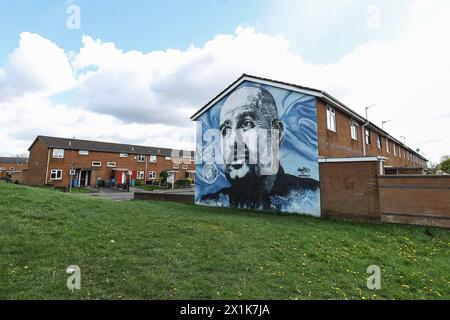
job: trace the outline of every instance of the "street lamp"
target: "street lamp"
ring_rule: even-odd
[[[374,105],[376,104],[370,106],[366,107],[365,106],[366,120],[368,120],[368,110],[373,107],[377,105]]]
[[[385,120],[387,121],[382,121],[382,128],[384,131],[384,125],[387,123],[392,122],[392,120]]]
[[[375,104],[367,107],[365,107],[366,119],[366,123],[361,127],[362,133],[362,137],[363,141],[362,146],[363,144],[363,155],[366,156],[366,144],[364,140],[365,138],[365,129],[370,123],[370,121],[368,119],[368,110],[373,107],[375,106]]]

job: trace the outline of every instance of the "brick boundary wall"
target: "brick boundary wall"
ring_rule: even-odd
[[[424,175],[402,175],[398,176],[379,176],[379,185],[381,220],[384,222],[410,224],[450,228],[450,176]]]
[[[134,195],[134,200],[147,200],[156,201],[175,202],[189,204],[194,204],[194,195],[181,194],[159,193],[151,193],[135,192]]]
[[[347,218],[357,220],[375,220],[380,221],[380,214],[378,190],[378,185],[379,161],[362,161],[360,162],[336,162],[320,163],[320,177],[321,209],[323,217],[340,218]]]

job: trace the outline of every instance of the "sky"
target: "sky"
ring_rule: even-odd
[[[369,119],[380,126],[382,121],[391,120],[384,128],[397,138],[405,137],[407,146],[419,150],[433,162],[450,153],[450,104],[444,97],[449,90],[450,58],[450,0],[282,0],[190,0],[164,1],[134,0],[10,1],[0,0],[0,156],[11,156],[25,153],[33,140],[38,134],[175,148],[194,148],[194,125],[188,118],[243,73],[270,78],[325,90],[362,115],[366,106],[375,105],[369,112]]]

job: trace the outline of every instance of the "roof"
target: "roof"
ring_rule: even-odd
[[[138,154],[143,154],[167,156],[172,156],[172,149],[144,146],[125,144],[95,141],[64,138],[44,136],[38,136],[30,146],[29,150],[30,152],[36,142],[40,139],[48,148],[58,148],[68,150],[81,150],[103,152],[119,153]],[[191,157],[194,157],[194,151],[187,151],[186,149],[185,153],[189,153]]]
[[[335,107],[348,114],[355,119],[368,124],[368,127],[389,138],[390,140],[395,142],[423,160],[427,161],[429,160],[397,139],[373,123],[369,121],[359,114],[331,95],[326,92],[325,91],[313,88],[266,78],[245,74],[240,77],[224,90],[216,96],[194,114],[191,118],[191,120],[196,120],[204,113],[230,92],[244,82],[249,81],[265,84],[298,92],[320,98],[324,100]]]
[[[26,163],[28,163],[28,158],[12,157],[0,157],[0,163],[20,164]]]

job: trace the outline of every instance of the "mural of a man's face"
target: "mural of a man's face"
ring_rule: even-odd
[[[221,110],[220,117],[220,128],[222,141],[223,153],[227,177],[231,182],[246,178],[257,177],[261,177],[261,168],[258,164],[261,145],[261,132],[269,132],[269,136],[265,136],[265,144],[270,144],[270,130],[278,130],[281,139],[283,128],[282,124],[278,119],[277,107],[273,97],[267,90],[260,88],[246,87],[235,91],[226,100]],[[263,146],[267,148],[271,147],[267,145]]]

